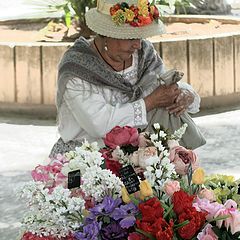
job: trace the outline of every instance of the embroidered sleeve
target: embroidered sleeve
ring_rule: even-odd
[[[77,81],[77,83],[75,78],[75,81],[70,81],[67,86],[64,96],[64,101],[66,105],[69,109],[74,118],[80,127],[86,131],[89,136],[94,137],[101,138],[114,127],[118,125],[123,126],[127,125],[134,127],[139,127],[147,124],[146,115],[145,105],[143,99],[130,103],[131,102],[123,103],[119,103],[114,104],[107,100],[109,98],[104,95],[113,95],[108,88],[104,92],[100,91],[91,91],[91,87],[83,86],[81,80]],[[87,91],[90,94],[86,94]]]
[[[141,126],[146,125],[147,121],[146,123],[146,111],[145,104],[143,99],[141,99],[132,103],[134,111],[134,122],[135,126]]]

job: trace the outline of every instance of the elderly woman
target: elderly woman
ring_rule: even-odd
[[[52,149],[51,156],[59,152],[65,152],[75,148],[85,139],[91,142],[96,141],[101,145],[102,139],[113,127],[118,125],[122,126],[127,125],[144,129],[148,124],[148,115],[153,109],[163,108],[178,116],[187,111],[194,113],[199,111],[200,99],[191,86],[185,83],[173,84],[166,86],[159,86],[158,76],[164,72],[164,66],[161,59],[150,42],[143,39],[164,33],[164,26],[160,20],[157,8],[149,4],[147,0],[127,0],[121,4],[115,0],[99,0],[96,8],[89,10],[86,14],[86,22],[89,28],[97,33],[94,39],[89,41],[81,37],[75,43],[64,55],[59,65],[58,86],[57,92],[58,128],[61,137]]]

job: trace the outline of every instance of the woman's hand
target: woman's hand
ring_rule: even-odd
[[[168,86],[160,86],[157,88],[149,95],[144,98],[145,103],[147,112],[153,110],[151,109],[157,108],[168,107],[173,106],[174,103],[177,99],[181,92],[181,90],[179,89],[177,84],[172,84]]]
[[[166,107],[166,109],[170,112],[168,113],[173,113],[177,116],[179,116],[186,111],[187,108],[192,104],[194,100],[194,96],[190,91],[185,89],[181,89],[180,92],[180,93],[173,104],[170,106]]]

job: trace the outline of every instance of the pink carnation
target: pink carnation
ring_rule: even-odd
[[[208,224],[207,224],[203,230],[197,235],[197,239],[200,240],[216,240],[218,239],[217,235],[213,232],[212,227],[212,225]]]
[[[180,190],[180,183],[177,181],[167,181],[164,185],[164,189],[165,193],[169,196],[171,196],[176,192]]]
[[[193,204],[193,205],[197,210],[198,211],[208,212],[208,215],[206,217],[207,220],[212,220],[218,212],[222,209],[224,209],[224,207],[223,205],[216,202],[212,202],[212,204],[208,199],[202,198],[204,199],[200,199],[198,196]]]
[[[202,189],[198,194],[198,195],[200,198],[204,198],[209,200],[211,202],[215,201],[216,199],[215,195],[213,191],[206,188],[204,189]]]

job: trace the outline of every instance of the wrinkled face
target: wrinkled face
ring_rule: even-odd
[[[108,55],[112,57],[114,60],[119,61],[125,61],[131,58],[132,54],[137,50],[141,48],[141,40],[139,39],[122,39],[106,38],[106,41],[108,49]]]

